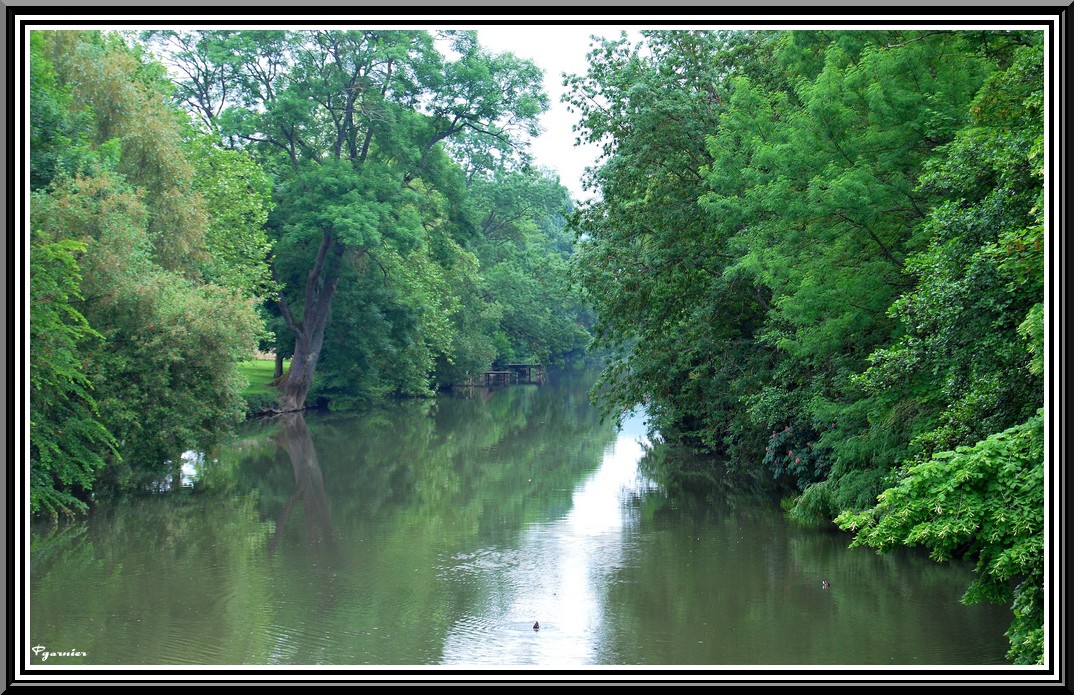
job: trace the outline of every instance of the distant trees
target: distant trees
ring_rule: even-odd
[[[1040,35],[1032,32],[888,32],[645,32],[639,46],[622,40],[597,43],[586,75],[571,77],[569,101],[581,115],[581,137],[604,144],[606,158],[590,175],[601,196],[573,218],[580,240],[574,268],[597,313],[596,342],[614,352],[596,393],[611,414],[643,402],[664,439],[729,455],[732,467],[764,467],[798,489],[793,514],[798,518],[888,529],[886,517],[909,504],[946,509],[935,486],[913,483],[927,464],[1014,428],[1031,428],[1043,400],[1043,60]],[[1014,536],[984,537],[957,549],[990,566],[992,554],[1042,538],[1036,470],[1044,463],[1031,446],[1018,461],[1027,478],[1017,505],[1026,523]],[[1003,576],[1020,582],[1018,615],[1024,617],[1042,572],[1030,554]],[[1012,659],[1032,662],[1041,656],[1031,625],[1012,626]],[[901,484],[900,503],[875,505],[880,492]],[[1008,479],[994,468],[977,473],[994,486]],[[886,548],[877,534],[862,533],[858,542]],[[874,509],[875,517],[849,516]]]

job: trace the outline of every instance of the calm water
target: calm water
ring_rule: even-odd
[[[755,487],[722,483],[692,494],[651,479],[642,420],[603,425],[586,398],[587,377],[561,373],[542,386],[515,386],[429,401],[402,403],[360,415],[308,414],[246,424],[234,440],[205,455],[191,455],[158,493],[103,507],[84,523],[62,530],[35,529],[31,552],[28,639],[52,652],[82,652],[86,656],[53,656],[46,665],[373,665],[551,669],[597,666],[1002,665],[1010,616],[1006,607],[964,606],[957,601],[972,575],[967,565],[939,565],[912,551],[881,557],[866,549],[847,550],[848,536],[790,526],[773,500]]]

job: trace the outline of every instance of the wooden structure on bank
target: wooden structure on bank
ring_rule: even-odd
[[[542,365],[538,364],[507,364],[506,369],[510,371],[515,375],[516,383],[543,383],[544,379],[544,370]]]
[[[545,377],[545,372],[543,365],[514,363],[505,365],[503,369],[487,371],[482,376],[483,383],[471,377],[464,383],[457,386],[464,387],[487,386],[517,384],[543,384]]]

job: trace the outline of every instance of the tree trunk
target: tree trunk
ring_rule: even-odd
[[[278,383],[280,379],[283,375],[283,366],[284,358],[277,348],[275,356],[275,363],[273,384]]]
[[[281,391],[278,401],[282,412],[299,411],[305,409],[305,401],[312,384],[323,341],[331,301],[337,280],[333,280],[314,297],[307,297],[307,312],[300,329],[295,331],[296,337],[294,350],[289,369],[279,386]]]
[[[311,388],[323,341],[331,303],[339,278],[336,263],[344,251],[343,246],[335,242],[330,232],[325,231],[316,260],[308,276],[305,295],[305,309],[301,324],[295,321],[285,301],[281,298],[277,303],[285,320],[296,336],[294,349],[289,370],[276,384],[281,392],[278,399],[280,413],[304,410],[307,393]]]
[[[312,385],[316,367],[322,345],[327,316],[316,325],[309,325],[307,321],[303,322],[305,330],[297,334],[294,351],[287,374],[280,385],[281,393],[278,399],[282,413],[304,410],[306,397]]]

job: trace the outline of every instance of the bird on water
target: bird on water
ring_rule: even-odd
[[[823,580],[822,581],[822,589],[826,589],[830,588],[830,584],[829,580],[825,579]]]

